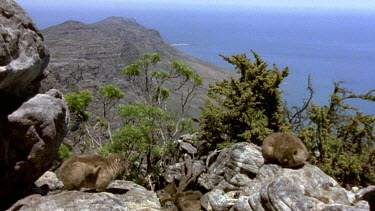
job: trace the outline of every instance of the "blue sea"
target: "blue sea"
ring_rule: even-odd
[[[333,90],[333,82],[343,81],[342,87],[352,90],[357,93],[363,93],[375,88],[375,14],[365,13],[328,10],[323,11],[293,10],[283,10],[259,8],[225,9],[160,9],[156,10],[139,8],[135,9],[118,8],[89,10],[72,8],[67,9],[25,8],[40,29],[69,20],[75,20],[90,23],[112,16],[132,17],[144,26],[158,30],[166,41],[174,45],[181,51],[208,62],[231,69],[235,68],[224,61],[218,54],[229,55],[240,53],[247,53],[252,58],[250,50],[254,50],[271,66],[275,63],[281,70],[284,66],[289,66],[290,74],[282,84],[283,97],[290,105],[300,105],[308,95],[306,88],[308,75],[311,75],[313,87],[315,91],[313,101],[321,105],[329,104],[329,96]],[[375,114],[375,104],[356,100],[349,101],[366,113]]]

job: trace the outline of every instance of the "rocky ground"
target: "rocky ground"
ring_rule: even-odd
[[[315,166],[307,163],[302,167],[293,169],[281,167],[275,164],[264,164],[260,148],[252,144],[246,143],[238,143],[229,148],[213,152],[209,155],[199,160],[192,159],[197,152],[192,140],[195,135],[185,135],[175,142],[176,146],[184,154],[185,160],[169,167],[164,174],[166,181],[178,184],[177,189],[190,181],[201,191],[182,188],[182,194],[167,188],[154,192],[129,181],[117,180],[111,183],[105,192],[96,193],[95,191],[63,191],[63,186],[54,173],[48,172],[35,183],[36,187],[35,191],[40,193],[29,196],[13,205],[11,209],[26,210],[85,209],[94,210],[222,210],[348,210],[352,211],[373,210],[375,199],[375,186],[370,186],[362,189],[354,188],[349,191],[341,187],[338,183]]]

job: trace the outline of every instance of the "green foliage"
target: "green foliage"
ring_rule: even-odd
[[[313,156],[308,160],[319,167],[326,173],[332,176],[343,185],[349,185],[364,186],[375,183],[375,176],[373,173],[375,169],[375,137],[374,133],[375,119],[374,115],[365,115],[352,106],[345,103],[345,99],[354,98],[363,99],[373,101],[370,93],[360,95],[356,95],[350,91],[340,88],[340,83],[334,83],[334,90],[331,96],[330,104],[321,106],[314,104],[307,111],[309,122],[305,128],[300,129],[299,133]]]
[[[262,140],[273,131],[280,131],[286,129],[286,124],[281,113],[282,104],[279,87],[282,81],[288,74],[288,68],[284,68],[281,72],[275,65],[269,70],[268,64],[262,60],[258,54],[252,51],[255,61],[251,62],[245,54],[233,55],[231,58],[222,56],[224,59],[235,66],[240,77],[218,82],[214,85],[210,85],[208,96],[211,100],[207,101],[205,106],[202,110],[201,127],[205,140],[209,140],[214,147],[219,144],[229,142],[234,142],[249,141],[257,144],[261,144]]]
[[[134,63],[123,68],[123,72],[129,82],[129,87],[137,98],[137,100],[159,107],[164,107],[166,102],[173,93],[180,96],[180,111],[183,116],[188,109],[188,108],[192,98],[194,97],[194,93],[197,88],[202,85],[202,77],[192,70],[182,61],[175,61],[171,63],[168,70],[161,70],[157,69],[157,66],[161,60],[160,55],[156,53],[153,54],[144,54],[142,59],[138,60]]]
[[[113,100],[121,99],[125,96],[123,92],[120,89],[113,85],[106,85],[108,86],[103,86],[99,88],[99,93],[109,99],[115,99]]]
[[[106,120],[108,118],[108,114],[111,109],[117,105],[117,104],[125,95],[120,89],[115,86],[111,84],[112,85],[102,86],[99,89],[99,93],[103,107],[102,109],[103,111],[103,116]]]
[[[145,127],[141,128],[136,125],[132,124],[128,124],[116,130],[115,130],[112,136],[113,140],[104,145],[100,150],[102,154],[108,154],[109,152],[122,153],[129,155],[134,152],[141,153],[145,153],[147,145],[149,142],[148,132]]]
[[[65,95],[65,99],[66,101],[71,115],[75,115],[74,116],[77,120],[78,121],[82,122],[83,121],[87,121],[89,117],[89,113],[87,111],[88,104],[93,100],[92,95],[90,91],[86,90],[81,90],[83,91],[69,93]]]
[[[168,165],[172,151],[171,143],[177,136],[191,127],[192,123],[191,118],[185,118],[184,114],[187,109],[197,87],[201,85],[202,81],[201,77],[189,68],[184,62],[180,61],[172,62],[168,70],[161,70],[157,69],[159,63],[161,59],[159,54],[156,53],[152,54],[144,54],[142,58],[133,64],[124,67],[123,72],[127,80],[127,85],[130,91],[131,99],[131,103],[119,105],[117,110],[123,124],[122,126],[113,132],[111,141],[106,144],[100,149],[100,153],[105,154],[111,152],[125,153],[133,162],[133,169],[131,178],[135,181],[143,183],[149,183],[145,179],[148,175],[156,179],[159,177],[164,165]],[[177,96],[181,101],[181,107],[178,115],[169,108],[167,102],[171,95]],[[145,165],[147,169],[142,169]]]
[[[58,159],[61,161],[63,161],[71,157],[72,154],[70,149],[66,144],[62,143],[59,148],[58,153]]]

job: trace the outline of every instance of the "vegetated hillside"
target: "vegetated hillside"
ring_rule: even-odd
[[[199,73],[204,79],[204,87],[208,87],[208,84],[228,77],[231,71],[226,69],[215,66],[187,55],[181,52],[163,40],[159,32],[153,29],[148,29],[139,24],[133,19],[118,17],[110,17],[92,24],[86,24],[76,21],[68,21],[58,25],[50,27],[42,31],[45,41],[51,53],[51,60],[47,69],[50,73],[43,85],[43,89],[47,89],[55,87],[59,88],[65,92],[74,91],[79,89],[96,88],[101,85],[110,84],[115,84],[121,88],[123,83],[126,83],[122,71],[123,67],[132,63],[143,55],[143,53],[150,53],[157,52],[161,55],[165,65],[170,62],[176,60],[183,60],[195,71]],[[196,102],[195,109],[202,103],[202,94],[206,92],[205,88],[199,90],[201,96],[199,102]]]

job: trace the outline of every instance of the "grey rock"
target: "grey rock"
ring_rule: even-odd
[[[8,139],[1,140],[5,146],[2,163],[5,167],[0,179],[1,195],[8,197],[22,193],[28,190],[37,179],[52,166],[52,162],[56,157],[60,144],[67,132],[67,127],[69,119],[69,115],[67,106],[61,94],[56,90],[52,90],[45,94],[39,94],[22,104],[20,108],[8,116]]]
[[[264,161],[263,157],[261,153],[261,148],[253,144],[243,143],[239,143],[234,145],[231,149],[230,154],[230,158],[229,162],[228,167],[238,172],[242,172],[251,175],[251,174],[255,176],[258,172],[260,167],[263,165]]]
[[[47,185],[48,189],[49,190],[53,190],[62,189],[63,187],[63,183],[60,181],[55,173],[50,171],[46,171],[36,182],[35,180],[35,185],[37,188],[46,187]]]
[[[371,208],[374,206],[369,207],[371,206],[370,205],[369,202],[364,200],[361,200],[357,202],[353,205],[357,208],[368,210],[375,210]],[[374,203],[373,200],[372,203]]]
[[[187,152],[188,153],[193,155],[197,153],[197,150],[192,144],[180,141],[179,139],[177,142],[180,148],[180,150],[183,150]]]
[[[246,143],[238,143],[229,148],[222,150],[215,161],[209,166],[208,171],[199,177],[199,181],[201,185],[211,191],[203,195],[201,201],[203,207],[215,210],[320,210],[327,209],[358,210],[365,209],[369,207],[363,200],[364,194],[368,197],[373,189],[370,187],[363,191],[359,190],[356,194],[347,191],[338,184],[335,180],[328,176],[315,166],[307,163],[303,166],[299,168],[284,168],[275,164],[264,164],[259,147]]]
[[[169,183],[171,183],[175,181],[179,181],[183,180],[187,181],[191,178],[196,178],[205,170],[205,166],[203,161],[199,160],[193,160],[195,161],[191,161],[191,166],[189,166],[189,161],[185,161],[174,164],[167,167],[165,171],[164,176],[165,180]],[[191,173],[188,176],[187,173]]]
[[[197,138],[198,134],[196,133],[194,134],[185,134],[181,136],[173,143],[178,150],[179,150],[179,154],[183,153],[187,153],[193,156],[196,154],[197,154],[197,146],[196,148],[197,142],[194,140]]]
[[[252,144],[246,143],[237,143],[230,148],[221,151],[217,159],[209,168],[206,174],[202,175],[199,179],[200,184],[207,189],[211,190],[215,187],[217,188],[235,190],[244,185],[249,184],[256,175],[264,162],[261,152],[261,148]]]
[[[114,180],[108,187],[105,192],[98,192],[100,193],[89,191],[84,192],[82,191],[63,191],[59,193],[55,193],[44,196],[36,194],[32,195],[20,200],[12,206],[9,210],[42,210],[46,211],[53,210],[156,210],[161,210],[160,204],[155,192],[149,191],[142,187],[130,181],[126,181]]]
[[[368,186],[368,187],[358,190],[358,191],[355,195],[355,201],[353,201],[357,203],[362,202],[357,206],[363,206],[364,202],[365,201],[369,203],[366,205],[370,207],[370,210],[375,210],[375,186]]]
[[[194,142],[198,134],[186,134],[181,136],[177,140],[173,142],[175,148],[176,148],[174,156],[174,160],[175,164],[170,165],[166,167],[163,176],[165,180],[169,183],[173,183],[178,181],[179,187],[179,191],[184,191],[187,186],[191,182],[195,181],[197,177],[201,175],[206,169],[204,161],[195,159],[195,157],[197,154],[197,149],[195,145],[200,143]]]
[[[130,210],[161,210],[161,206],[158,198],[157,197],[156,193],[152,191],[142,191],[135,189],[136,190],[131,190],[125,194],[123,195],[118,196],[119,200],[121,200],[129,209]]]
[[[237,193],[235,192],[229,192],[225,193],[222,189],[216,189],[203,195],[201,199],[201,205],[207,210],[211,210],[209,209],[220,211],[225,211],[230,209],[234,204],[237,200],[234,195]]]
[[[108,185],[107,189],[117,189],[134,190],[142,191],[146,191],[148,190],[144,187],[135,183],[130,181],[120,180],[114,180]]]
[[[31,113],[26,111],[29,104],[24,104],[25,108],[19,109],[24,102],[33,97],[37,93],[40,86],[40,82],[46,75],[45,68],[49,61],[49,52],[43,43],[43,37],[30,18],[14,0],[1,0],[0,5],[0,94],[1,99],[0,106],[0,168],[2,171],[0,175],[0,196],[2,203],[0,203],[0,209],[4,209],[7,207],[19,197],[26,194],[31,188],[35,180],[37,179],[48,169],[64,134],[64,127],[66,127],[66,107],[61,99],[49,96],[50,100],[56,103],[48,104],[51,108],[47,106],[43,107],[49,114],[57,116],[50,116],[48,120],[54,120],[55,122],[40,122],[47,118],[44,114],[39,118],[40,113]],[[26,129],[32,121],[37,123],[34,128],[34,131]],[[23,111],[25,115],[24,120],[19,116]],[[39,98],[29,101],[31,102],[43,100]],[[34,136],[44,134],[43,137]],[[31,139],[21,139],[27,137]],[[52,141],[51,138],[57,138]]]
[[[49,52],[43,43],[43,37],[26,13],[12,0],[2,0],[0,3],[0,21],[2,24],[0,28],[0,95],[6,96],[12,98],[20,98],[24,99],[36,93],[40,85],[40,81],[44,76],[43,72],[49,61]],[[8,103],[8,102],[2,99],[2,103]]]
[[[22,210],[29,211],[42,210],[46,211],[61,210],[118,210],[131,210],[113,194],[105,192],[99,193],[93,193],[73,191],[68,192],[63,192],[59,194],[46,196],[32,195],[21,200],[12,206],[9,210]]]
[[[240,196],[240,198],[238,199],[230,210],[232,211],[236,211],[251,210],[257,210],[262,211],[264,210],[261,205],[257,206],[260,209],[255,209],[251,207],[250,208],[249,197],[247,196]],[[259,201],[258,199],[257,201]]]
[[[319,210],[323,208],[324,204],[318,200],[312,197],[305,196],[300,188],[285,177],[280,177],[275,180],[262,188],[260,192],[261,200],[265,209],[268,210]]]
[[[255,193],[249,196],[249,200],[248,201],[249,205],[251,208],[251,210],[259,211],[263,211],[264,209],[261,202],[260,196],[260,192],[256,192],[258,193]],[[242,201],[242,203],[244,203],[247,201]]]
[[[226,166],[229,161],[229,156],[228,152],[231,150],[228,148],[221,150],[215,162],[210,165],[207,171],[207,173],[203,173],[198,179],[199,184],[204,187],[208,190],[211,190],[215,188],[220,182],[224,180],[224,175],[226,171]],[[211,154],[208,159],[214,155]],[[215,151],[213,154],[219,153]],[[209,163],[209,159],[207,162]]]
[[[278,178],[281,177],[287,178],[290,182],[300,188],[304,195],[310,196],[318,199],[323,202],[327,204],[334,203],[338,203],[348,205],[350,204],[348,197],[344,188],[340,187],[338,183],[333,179],[325,174],[317,167],[307,163],[302,168],[296,169],[283,168],[277,165],[273,164],[264,165],[260,170],[254,182],[256,184],[258,184],[254,187],[264,186]],[[250,185],[247,190],[251,190]],[[253,189],[252,190],[256,191],[258,190]]]
[[[325,207],[322,211],[368,211],[371,209],[365,208],[360,208],[347,205],[335,204],[331,205],[329,205]]]

